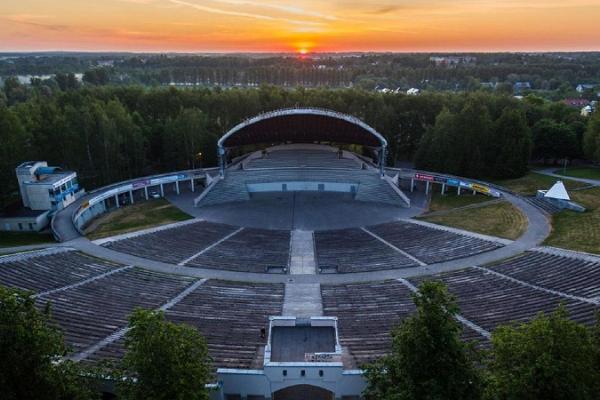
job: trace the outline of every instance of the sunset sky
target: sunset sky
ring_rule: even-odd
[[[201,52],[360,51],[536,51],[559,50],[600,50],[600,0],[333,0],[327,1],[303,0],[5,0],[0,1],[0,51],[66,50],[179,51]]]

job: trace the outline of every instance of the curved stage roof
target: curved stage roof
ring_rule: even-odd
[[[313,108],[294,108],[277,110],[255,116],[237,125],[226,133],[218,142],[220,148],[229,148],[251,144],[266,143],[283,143],[287,142],[300,143],[327,142],[354,144],[376,147],[387,147],[387,140],[372,127],[355,117],[333,111]]]

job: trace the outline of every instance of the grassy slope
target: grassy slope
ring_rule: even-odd
[[[30,232],[0,232],[0,248],[5,247],[13,247],[29,245],[33,245],[51,243],[55,242],[53,236],[48,233],[42,234]]]
[[[97,239],[148,228],[155,226],[191,219],[192,217],[180,210],[164,199],[157,199],[128,206],[104,215],[97,219],[86,231],[86,235],[91,239]]]
[[[527,217],[511,204],[505,201],[476,208],[464,210],[457,210],[443,215],[431,216],[426,216],[419,218],[425,221],[457,228],[488,235],[510,239],[515,239],[522,235],[527,229]]]
[[[563,169],[558,169],[554,171],[554,173],[562,175],[574,177],[578,178],[593,179],[600,180],[600,168],[588,167],[568,167],[565,174]]]
[[[520,178],[493,182],[520,194],[530,196],[535,195],[538,189],[548,189],[559,179],[557,178],[540,174],[533,172],[531,172]],[[563,180],[567,190],[570,190],[586,186],[586,184],[569,180]]]
[[[581,204],[587,208],[586,213],[579,213],[571,211],[564,211],[553,216],[552,223],[553,228],[551,234],[544,244],[563,248],[600,254],[600,188],[593,188],[580,191],[570,192],[571,199],[576,202]]]
[[[463,194],[459,196],[453,191],[449,192],[442,196],[440,192],[433,193],[429,208],[429,212],[443,211],[480,203],[493,200],[491,197],[479,194],[477,195],[473,195],[469,192],[463,192]]]

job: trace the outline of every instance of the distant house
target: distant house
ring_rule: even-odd
[[[428,59],[434,63],[436,67],[448,67],[455,66],[461,64],[471,64],[476,62],[477,58],[472,56],[433,56]]]
[[[586,117],[590,116],[592,113],[596,112],[598,103],[597,101],[591,101],[590,104],[582,108],[580,114],[582,115],[580,116]]]
[[[571,107],[580,109],[585,106],[589,105],[589,101],[585,99],[575,98],[568,98],[570,99],[565,99],[564,98],[563,103]]]
[[[581,116],[586,117],[590,116],[593,112],[594,111],[592,107],[589,105],[584,107],[583,107],[580,112]]]
[[[516,82],[513,86],[514,91],[515,93],[519,93],[525,90],[531,90],[532,87],[530,82],[525,81],[523,82]]]
[[[420,93],[420,89],[416,88],[411,88],[407,90],[406,94],[409,95],[418,95]]]
[[[593,90],[598,85],[594,84],[579,84],[576,86],[576,90],[578,93],[582,93],[589,90]]]

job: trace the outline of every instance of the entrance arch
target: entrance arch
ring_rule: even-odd
[[[335,400],[335,396],[333,392],[320,387],[304,384],[284,388],[273,393],[272,400],[304,400],[308,399],[315,400]]]

